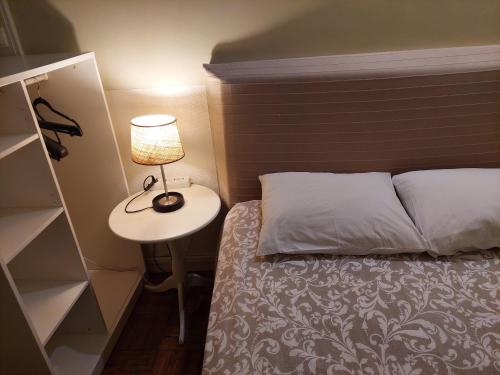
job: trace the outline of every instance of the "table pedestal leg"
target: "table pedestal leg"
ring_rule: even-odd
[[[146,289],[153,292],[164,292],[168,290],[176,288],[178,291],[179,319],[180,323],[179,339],[179,343],[183,344],[185,335],[185,318],[183,294],[183,286],[185,279],[184,256],[186,254],[189,243],[189,238],[190,237],[168,242],[172,264],[172,275],[168,277],[158,284],[153,284],[147,283],[145,286]]]
[[[179,335],[179,343],[182,344],[184,343],[185,335],[185,316],[184,307],[183,288],[183,284],[181,283],[179,284],[178,285],[178,295],[179,317],[179,322],[180,326]]]

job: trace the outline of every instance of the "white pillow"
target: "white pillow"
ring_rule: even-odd
[[[460,251],[479,249],[487,249],[500,246],[500,169],[446,169],[409,172],[394,176],[393,183],[408,213],[429,243],[433,254],[440,255],[450,255]]]
[[[260,177],[262,188],[262,225],[258,248],[258,255],[267,255],[277,253],[286,253],[305,254],[309,253],[334,254],[385,254],[427,251],[428,246],[404,210],[395,193],[389,173],[363,173],[347,174],[291,172],[287,173],[266,174]]]

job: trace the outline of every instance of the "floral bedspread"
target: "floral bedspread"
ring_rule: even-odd
[[[260,201],[251,201],[235,205],[226,218],[211,307],[202,374],[278,374],[297,375],[302,374],[369,375],[500,374],[500,249],[434,259],[426,255],[370,256],[276,256],[261,258],[255,256],[260,228]]]

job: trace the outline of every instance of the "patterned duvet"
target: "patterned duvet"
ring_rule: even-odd
[[[500,374],[500,249],[436,259],[423,255],[379,256],[357,257],[349,256],[278,256],[259,258],[255,256],[260,226],[260,201],[252,201],[235,205],[227,216],[220,250],[205,350],[203,374],[333,374],[380,375],[475,374]]]

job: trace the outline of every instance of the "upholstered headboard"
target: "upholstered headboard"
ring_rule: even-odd
[[[281,171],[389,171],[394,173],[417,169],[468,167],[500,167],[500,46],[469,47],[333,56],[206,65],[210,116],[221,196],[229,207],[240,201],[260,198],[259,174]]]

